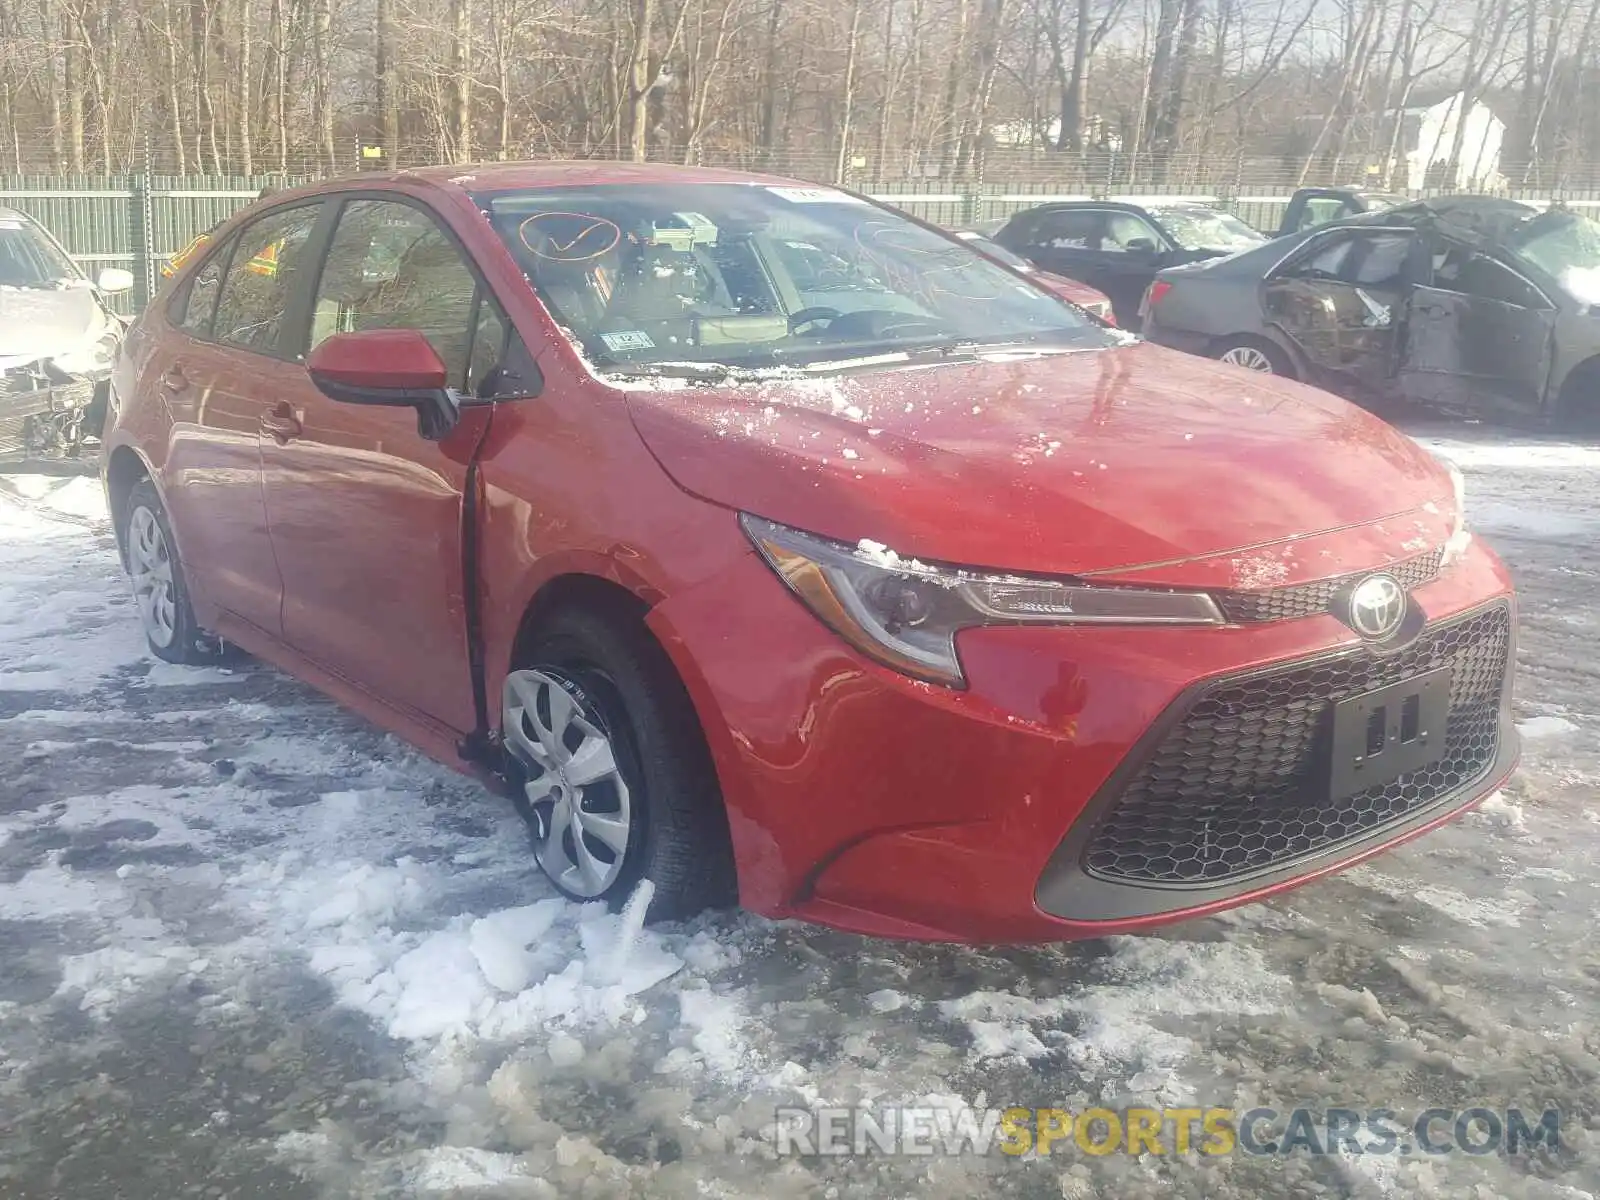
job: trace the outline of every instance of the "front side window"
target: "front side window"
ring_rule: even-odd
[[[286,307],[298,274],[306,265],[304,251],[322,210],[320,201],[272,211],[248,224],[238,235],[222,285],[212,329],[215,340],[268,354],[278,354]]]
[[[1315,228],[1339,219],[1346,215],[1347,209],[1346,202],[1338,198],[1321,197],[1309,199],[1305,202],[1297,229],[1304,230]]]
[[[1160,240],[1156,231],[1149,223],[1138,217],[1128,213],[1115,212],[1107,214],[1105,233],[1101,248],[1107,252],[1124,253],[1134,250],[1154,251],[1160,247]]]
[[[1103,331],[1069,306],[1035,290],[969,247],[896,214],[832,190],[738,184],[614,185],[483,194],[476,199],[553,317],[601,369],[705,364],[734,369],[841,362],[877,354],[1002,344],[1109,345]]]
[[[82,275],[70,258],[32,222],[18,216],[0,216],[0,286],[39,289],[59,288],[81,280]]]
[[[1232,214],[1218,210],[1199,207],[1164,207],[1150,210],[1182,248],[1190,250],[1207,250],[1231,253],[1257,246],[1268,240],[1263,235]]]
[[[1550,307],[1536,288],[1509,267],[1483,254],[1464,247],[1452,247],[1436,267],[1433,276],[1433,286],[1439,289],[1496,301],[1522,308],[1543,309]]]
[[[427,213],[411,205],[391,201],[355,200],[342,210],[318,283],[312,314],[312,348],[333,334],[380,329],[411,329],[423,332],[446,365],[451,387],[465,387],[471,353],[477,280],[457,246]]]

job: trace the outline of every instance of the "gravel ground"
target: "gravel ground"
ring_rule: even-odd
[[[1364,867],[1276,901],[1147,936],[1024,950],[902,946],[731,913],[657,930],[555,897],[537,877],[508,806],[268,668],[179,669],[145,656],[93,479],[0,476],[0,860],[0,1197],[913,1197],[1426,1196],[1578,1199],[1600,1193],[1600,944],[1594,937],[1600,840],[1600,449],[1466,425],[1414,431],[1467,472],[1474,528],[1508,559],[1522,587],[1518,714],[1527,742],[1522,772],[1481,811]],[[1561,1148],[1527,1155],[1105,1155],[799,1157],[774,1153],[776,1106],[853,1102],[993,1106],[1155,1105],[1562,1110]]]

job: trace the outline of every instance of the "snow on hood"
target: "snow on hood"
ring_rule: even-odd
[[[635,424],[650,449],[681,487],[704,498],[853,545],[869,538],[908,557],[1032,573],[1084,574],[1227,554],[1362,525],[1432,537],[1437,519],[1384,523],[1384,518],[1454,509],[1446,470],[1407,438],[1370,415],[1326,393],[1140,343],[1110,350],[821,378],[626,393]]]
[[[0,285],[0,369],[73,352],[103,336],[109,326],[105,311],[91,287],[78,286],[56,289],[17,288]]]

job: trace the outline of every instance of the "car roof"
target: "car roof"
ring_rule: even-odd
[[[392,184],[419,183],[445,189],[459,189],[472,193],[539,188],[626,184],[687,184],[732,183],[817,188],[817,184],[751,172],[660,163],[622,163],[594,160],[550,160],[433,166],[392,172],[362,172],[312,184],[295,192],[316,192]],[[273,201],[289,193],[274,193]]]

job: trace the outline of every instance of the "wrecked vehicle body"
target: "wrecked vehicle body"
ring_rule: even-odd
[[[92,283],[60,246],[42,227],[20,212],[0,208],[0,461],[35,460],[75,455],[85,438],[97,436],[103,419],[107,380],[124,331],[124,322],[108,308],[101,295],[131,289],[134,277],[125,270],[107,269]]]
[[[1591,422],[1600,417],[1600,224],[1562,209],[1545,213],[1514,201],[1483,199],[1473,204],[1436,205],[1422,202],[1338,222],[1225,260],[1161,273],[1145,297],[1147,338],[1255,370],[1306,380],[1365,401],[1418,403],[1458,413]]]

